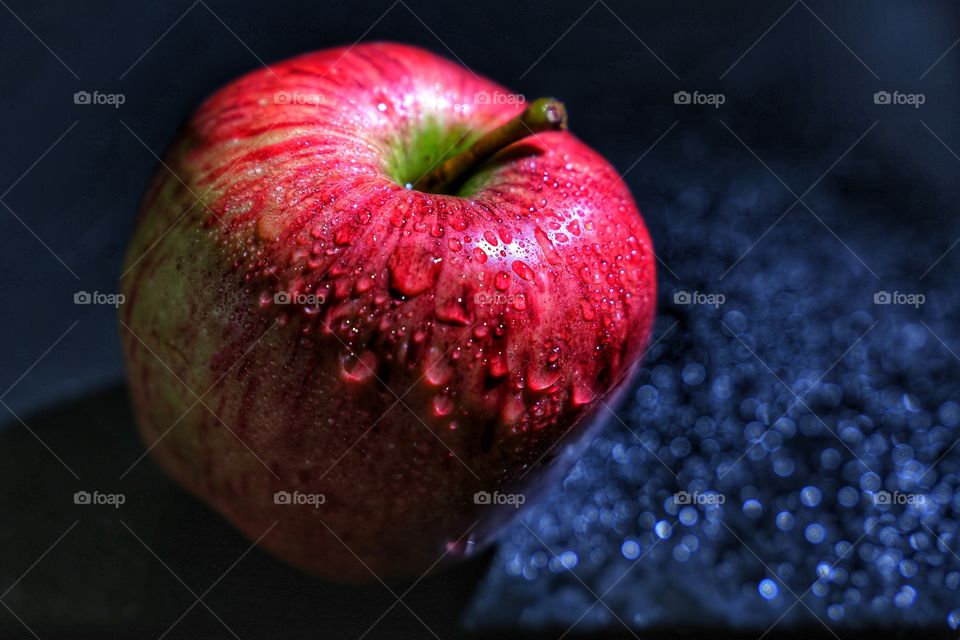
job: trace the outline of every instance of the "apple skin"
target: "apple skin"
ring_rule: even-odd
[[[523,111],[506,89],[429,52],[396,43],[374,43],[307,54],[243,76],[207,99],[175,140],[147,195],[128,250],[123,281],[122,336],[133,406],[143,438],[157,463],[183,486],[222,514],[249,538],[297,567],[332,581],[355,583],[411,579],[484,546],[517,511],[514,506],[475,504],[475,492],[524,493],[527,505],[566,470],[623,392],[649,338],[655,310],[655,270],[652,243],[628,190],[608,163],[567,131],[540,133],[503,149],[452,195],[430,194],[404,188],[444,155]],[[323,495],[323,504],[276,504],[278,491]]]

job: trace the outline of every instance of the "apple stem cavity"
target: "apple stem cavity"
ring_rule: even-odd
[[[429,193],[442,193],[459,182],[471,171],[502,149],[519,140],[542,132],[563,130],[567,129],[567,116],[565,107],[562,102],[553,98],[539,98],[528,105],[523,112],[502,125],[484,134],[465,150],[444,161],[438,166],[425,174],[408,188]]]

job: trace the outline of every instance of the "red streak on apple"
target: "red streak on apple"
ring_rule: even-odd
[[[253,540],[277,523],[260,544],[297,567],[332,580],[355,582],[416,577],[444,556],[443,565],[488,542],[515,511],[513,507],[474,504],[475,491],[525,492],[530,499],[564,472],[626,386],[651,332],[655,306],[655,269],[651,242],[631,196],[611,165],[566,130],[535,134],[502,150],[446,193],[427,193],[406,188],[442,159],[523,111],[506,89],[429,52],[398,44],[375,43],[312,53],[248,74],[220,90],[200,107],[173,145],[144,203],[128,253],[123,335],[131,394],[141,432],[157,462],[190,491],[211,505]],[[276,503],[274,493],[324,494],[321,505]]]

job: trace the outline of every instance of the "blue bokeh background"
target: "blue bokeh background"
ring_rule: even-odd
[[[959,296],[947,271],[916,279],[930,259],[892,219],[857,225],[875,207],[823,186],[807,205],[794,207],[759,243],[747,230],[773,225],[770,213],[788,210],[794,200],[760,163],[747,161],[731,176],[731,162],[703,170],[697,184],[661,178],[648,186],[676,230],[667,234],[657,331],[633,397],[562,484],[509,531],[471,614],[478,626],[493,620],[535,628],[557,622],[582,628],[694,626],[762,631],[820,624],[818,632],[869,627],[956,627],[960,621],[960,568],[957,545],[960,486],[958,359],[949,346],[958,337],[951,322]],[[690,131],[679,144],[689,159],[705,150],[700,134]]]

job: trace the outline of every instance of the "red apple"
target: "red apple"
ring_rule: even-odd
[[[503,495],[524,493],[527,503],[564,470],[626,386],[649,336],[655,308],[655,271],[652,244],[630,194],[611,165],[563,128],[562,105],[550,99],[528,104],[498,85],[427,51],[397,44],[375,43],[310,53],[246,75],[208,98],[175,141],[144,202],[126,260],[123,340],[132,398],[142,435],[160,466],[262,546],[294,565],[330,580],[355,582],[412,578],[486,543],[518,506]],[[474,497],[477,492],[497,493],[492,505]]]

